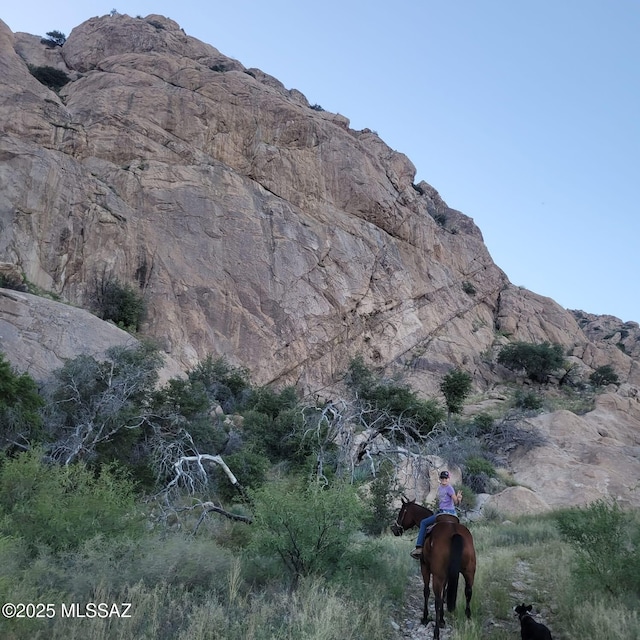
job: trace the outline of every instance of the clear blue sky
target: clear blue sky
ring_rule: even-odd
[[[206,42],[249,67],[257,67],[305,94],[309,101],[350,118],[352,129],[373,128],[390,147],[406,154],[417,167],[416,181],[425,180],[437,189],[448,204],[476,220],[494,260],[512,282],[554,299],[564,307],[640,322],[640,194],[640,0],[397,0],[393,3],[374,0],[325,0],[309,3],[291,0],[132,1],[111,5],[89,0],[66,0],[60,3],[24,0],[0,10],[0,16],[12,30],[42,35],[54,29],[67,33],[88,18],[115,10],[134,16],[158,13],[174,19],[188,34]]]

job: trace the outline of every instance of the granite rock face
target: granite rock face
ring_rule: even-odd
[[[107,350],[113,346],[133,347],[138,341],[128,333],[110,323],[102,321],[88,311],[24,292],[0,288],[0,350],[17,371],[29,373],[35,380],[42,380],[55,370],[63,366],[65,361],[82,354],[91,356],[99,360],[103,359]],[[165,363],[160,375],[161,381],[181,375],[182,371],[178,364],[165,354]]]
[[[432,186],[415,180],[415,168],[405,155],[388,147],[372,130],[352,130],[346,117],[312,108],[301,93],[185,34],[175,22],[156,14],[143,18],[115,15],[90,19],[74,29],[62,47],[47,48],[36,35],[14,34],[0,21],[0,261],[35,285],[58,295],[72,315],[86,312],[102,279],[111,277],[138,288],[149,312],[141,333],[153,338],[183,370],[208,355],[227,357],[230,362],[250,368],[255,383],[297,384],[303,392],[327,394],[355,354],[390,374],[399,369],[417,390],[437,394],[442,375],[458,365],[471,373],[478,391],[487,391],[506,375],[489,356],[508,340],[561,343],[573,368],[586,376],[598,367],[610,363],[629,390],[640,386],[638,324],[564,309],[552,300],[512,285],[503,271],[495,265],[473,220],[446,205]],[[59,344],[74,342],[77,349],[91,340],[72,338],[73,324],[43,323],[33,335],[25,313],[11,311],[27,304],[2,294],[3,349],[33,373],[45,375],[60,359]],[[70,82],[55,92],[32,77],[28,66],[52,66],[67,74]],[[97,321],[94,334],[114,343],[127,338]],[[29,299],[29,316],[51,302]],[[31,360],[18,357],[31,339]],[[611,401],[610,415],[628,415]],[[36,356],[35,342],[51,349]]]

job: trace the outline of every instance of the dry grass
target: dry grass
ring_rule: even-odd
[[[5,601],[54,602],[59,607],[61,602],[131,603],[131,618],[64,618],[59,615],[49,620],[0,620],[0,637],[9,640],[129,640],[133,638],[145,640],[387,640],[400,636],[392,628],[391,619],[401,620],[405,586],[416,584],[417,564],[407,556],[412,540],[387,536],[374,542],[360,538],[362,548],[351,566],[330,583],[321,576],[301,580],[294,592],[269,572],[267,562],[258,576],[242,553],[219,549],[214,539],[198,540],[189,537],[169,536],[148,538],[145,551],[105,546],[82,550],[83,558],[42,557],[36,564],[9,560],[17,557],[17,547],[0,539],[0,597]],[[478,564],[470,622],[466,620],[461,606],[453,616],[449,640],[505,640],[519,637],[519,626],[512,607],[523,601],[534,604],[537,618],[549,626],[555,639],[574,640],[597,637],[602,640],[636,640],[640,637],[639,598],[631,593],[624,602],[580,591],[572,576],[573,550],[561,539],[551,517],[536,517],[509,524],[494,520],[470,525],[477,546]],[[367,552],[376,555],[376,575],[367,574]],[[82,578],[77,571],[88,572]]]

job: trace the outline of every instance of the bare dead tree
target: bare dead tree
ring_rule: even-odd
[[[219,465],[232,484],[243,496],[246,492],[231,470],[226,464],[220,455],[202,454],[190,456],[182,456],[173,464],[174,476],[163,491],[170,492],[174,487],[181,486],[187,488],[188,492],[192,494],[196,492],[196,488],[202,487],[206,488],[208,481],[208,475],[204,465],[207,461]]]
[[[161,358],[144,345],[140,345],[135,348],[113,347],[107,353],[107,360],[100,362],[89,356],[80,356],[67,362],[42,390],[45,398],[44,421],[53,441],[49,454],[53,460],[67,465],[78,459],[89,459],[94,456],[97,447],[112,440],[121,432],[139,429],[147,423],[148,413],[141,399],[155,383]]]
[[[413,455],[424,455],[427,437],[420,432],[412,420],[377,409],[366,403],[359,400],[349,401],[341,399],[327,403],[322,407],[306,407],[305,412],[306,429],[303,440],[312,440],[317,459],[316,470],[317,477],[326,481],[325,466],[329,460],[339,475],[347,475],[354,481],[356,468],[366,461],[369,465],[372,476],[375,477],[380,464],[386,460],[397,466],[402,456]]]
[[[215,503],[209,499],[199,499],[193,504],[185,505],[180,503],[184,494],[193,497],[210,495],[210,477],[207,468],[211,465],[219,466],[231,484],[238,492],[244,501],[248,501],[246,490],[220,455],[196,453],[192,455],[184,454],[186,447],[195,450],[190,434],[183,430],[182,437],[170,442],[165,442],[163,447],[156,443],[156,456],[161,456],[162,464],[171,471],[165,477],[170,479],[158,493],[149,499],[155,501],[161,512],[161,520],[168,522],[183,513],[201,509],[202,512],[193,530],[193,536],[197,533],[198,529],[211,513],[217,513],[230,520],[248,523],[253,522],[251,517],[230,512],[219,503]]]

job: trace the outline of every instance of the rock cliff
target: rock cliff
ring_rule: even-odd
[[[209,353],[249,367],[256,383],[295,383],[305,392],[321,393],[335,382],[355,354],[390,373],[400,369],[417,389],[434,394],[443,373],[458,365],[471,372],[478,391],[488,390],[503,376],[488,355],[507,340],[560,343],[574,366],[588,374],[600,365],[612,364],[624,385],[640,386],[640,331],[636,323],[564,309],[552,300],[511,284],[506,274],[495,265],[473,220],[446,205],[432,186],[415,180],[415,168],[405,155],[389,148],[372,130],[352,130],[346,117],[312,107],[299,92],[189,36],[174,22],[157,14],[143,18],[115,15],[90,19],[73,30],[63,46],[50,48],[33,35],[13,33],[0,21],[0,184],[0,260],[23,273],[28,281],[76,307],[89,308],[99,278],[114,277],[141,290],[149,311],[141,333],[154,338],[171,358],[187,368]],[[0,296],[0,349],[12,353],[15,365],[27,367],[16,326],[11,312],[16,300]],[[51,66],[67,74],[70,81],[56,92],[37,81],[28,66]],[[37,373],[56,361],[45,359],[29,367]],[[51,323],[51,331],[66,335],[73,330]],[[629,436],[637,444],[638,422]]]

